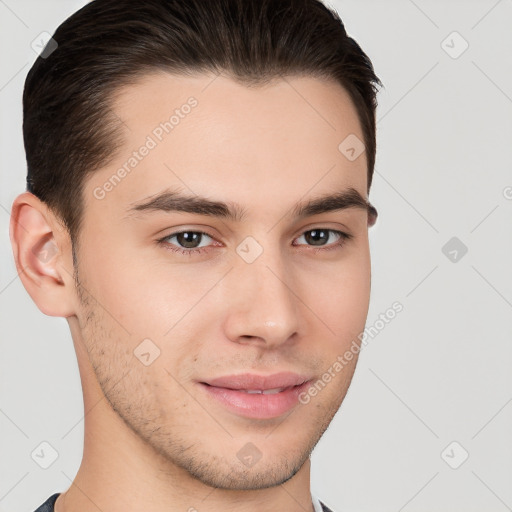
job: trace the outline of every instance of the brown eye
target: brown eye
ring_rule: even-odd
[[[200,231],[184,230],[186,231],[176,232],[158,240],[159,244],[172,251],[188,255],[198,254],[208,250],[210,246],[207,239],[214,240],[212,236]],[[202,245],[201,246],[202,242],[207,242]]]
[[[352,235],[336,230],[321,228],[310,230],[305,232],[297,240],[304,238],[306,245],[309,245],[318,247],[322,247],[326,246],[325,249],[335,248],[343,245],[343,242],[352,238]],[[297,245],[303,245],[302,243]]]
[[[315,245],[324,245],[328,242],[330,233],[329,230],[312,230],[306,232],[304,236],[308,244]]]
[[[186,248],[197,248],[202,240],[204,233],[191,231],[186,231],[175,234],[176,240],[181,247]]]

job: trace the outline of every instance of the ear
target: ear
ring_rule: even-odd
[[[73,267],[71,249],[71,241],[67,231],[62,224],[43,202],[29,192],[25,192],[16,197],[12,206],[10,222],[10,236],[16,267],[20,278],[25,288],[40,310],[45,314],[51,316],[68,317],[75,315],[75,285],[73,275]]]
[[[368,218],[368,227],[372,227],[376,222],[378,217],[378,213],[376,209],[373,205],[369,205]]]

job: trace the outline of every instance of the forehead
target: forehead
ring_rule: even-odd
[[[190,192],[230,201],[235,193],[237,202],[261,207],[262,199],[273,205],[283,200],[284,195],[298,199],[310,190],[313,195],[351,187],[366,196],[366,158],[364,151],[356,160],[347,158],[338,147],[349,137],[364,140],[356,110],[347,92],[336,82],[309,77],[283,77],[263,86],[249,87],[222,75],[204,74],[192,76],[181,76],[160,72],[143,77],[138,82],[118,90],[111,108],[121,122],[124,135],[123,144],[110,164],[93,175],[88,186],[90,200],[92,189],[108,184],[104,204],[127,205],[169,187],[177,186]]]

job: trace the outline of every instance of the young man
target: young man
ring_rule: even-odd
[[[375,159],[375,114],[378,79],[367,56],[346,33],[340,18],[317,0],[94,0],[61,24],[29,73],[24,90],[24,138],[28,164],[27,191],[16,198],[12,207],[11,237],[17,269],[27,291],[43,313],[68,319],[78,361],[86,409],[83,461],[70,489],[51,497],[37,510],[62,512],[197,511],[329,511],[310,491],[310,454],[343,401],[354,372],[369,305],[371,275],[368,232],[378,213],[368,200]]]

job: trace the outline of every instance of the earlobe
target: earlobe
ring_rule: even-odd
[[[53,214],[44,203],[31,193],[25,192],[17,197],[12,205],[10,224],[10,235],[14,258],[19,276],[25,288],[40,310],[47,315],[68,317],[73,315],[73,287],[72,268],[66,269],[69,258],[66,252],[70,250],[66,241],[68,237]]]

